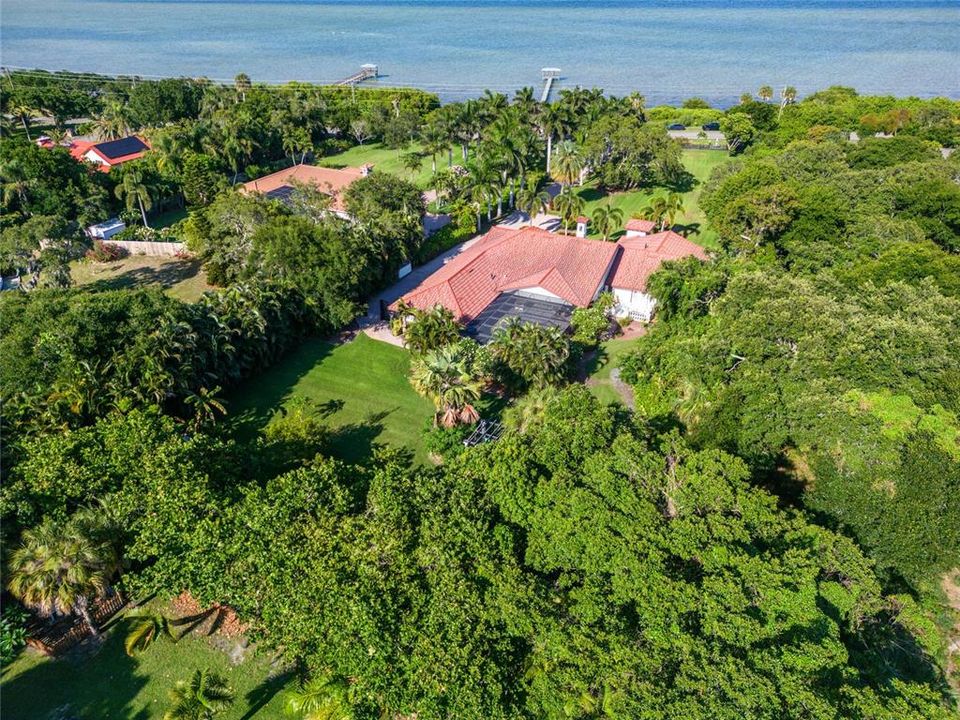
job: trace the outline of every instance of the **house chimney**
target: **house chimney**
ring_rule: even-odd
[[[585,238],[588,230],[589,218],[583,216],[577,217],[576,236],[579,238]]]

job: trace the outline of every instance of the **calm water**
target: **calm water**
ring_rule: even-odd
[[[151,0],[0,0],[0,59],[4,65],[150,75],[201,75],[224,80],[242,71],[261,81],[332,81],[349,74],[365,62],[378,62],[388,84],[422,86],[449,98],[475,94],[488,87],[506,90],[538,83],[541,66],[561,66],[565,84],[599,85],[619,95],[638,89],[654,102],[672,101],[695,94],[726,103],[761,84],[795,85],[802,94],[833,84],[853,85],[863,92],[960,96],[960,0],[631,0],[489,0],[478,2],[451,0],[373,0],[361,3],[338,0],[236,0],[232,2]]]

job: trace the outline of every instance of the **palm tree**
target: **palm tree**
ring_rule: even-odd
[[[677,216],[682,215],[684,211],[684,203],[683,196],[678,193],[670,193],[665,196],[659,195],[653,198],[643,211],[643,216],[658,224],[661,231],[669,227],[672,227]]]
[[[401,162],[405,170],[410,173],[411,179],[415,179],[423,161],[423,156],[418,152],[413,151],[402,154],[401,158]]]
[[[764,102],[769,102],[773,97],[774,93],[773,88],[769,85],[762,85],[758,91],[758,97]]]
[[[553,205],[560,214],[563,225],[564,233],[567,233],[570,224],[575,222],[577,218],[583,211],[585,203],[584,198],[571,187],[568,186],[563,188],[553,200]]]
[[[124,137],[131,133],[130,121],[125,104],[118,100],[112,100],[105,106],[104,111],[93,123],[95,137],[100,140],[109,140]]]
[[[124,642],[124,647],[127,655],[132,656],[137,653],[145,651],[154,641],[162,637],[174,638],[169,620],[163,614],[144,612],[128,614],[134,620],[129,629]]]
[[[547,149],[546,160],[546,173],[550,175],[552,166],[552,157],[553,139],[556,134],[562,137],[564,132],[569,128],[569,117],[565,109],[558,105],[546,105],[540,107],[539,119],[538,123],[541,131],[546,140]]]
[[[239,97],[239,102],[245,101],[246,93],[251,89],[252,85],[250,77],[244,73],[240,73],[235,76],[234,83],[234,87]]]
[[[781,119],[784,108],[789,104],[793,104],[796,100],[798,94],[796,88],[792,86],[785,86],[781,93],[781,101],[778,116],[778,121]]]
[[[128,167],[123,173],[121,183],[114,189],[117,198],[125,201],[127,210],[132,211],[135,205],[139,207],[144,227],[149,227],[145,211],[152,207],[152,200],[151,196],[152,188],[144,179],[143,171],[138,167]]]
[[[573,141],[565,140],[556,148],[554,159],[555,169],[553,175],[561,184],[569,185],[580,178],[584,166],[581,154]]]
[[[560,379],[570,355],[569,342],[563,332],[555,327],[545,327],[534,323],[524,322],[513,316],[497,328],[490,346],[495,358],[502,362],[526,384],[541,387]]]
[[[531,186],[520,190],[517,196],[517,208],[528,216],[531,220],[537,215],[546,211],[551,201],[549,193],[544,190],[539,190],[535,187]]]
[[[352,720],[353,715],[349,702],[349,684],[345,679],[327,675],[319,675],[298,686],[296,690],[288,692],[285,707],[287,714],[307,720]]]
[[[175,706],[164,714],[164,720],[209,720],[230,705],[233,699],[233,694],[228,687],[224,678],[206,669],[195,671],[190,681],[178,681],[169,694]]]
[[[11,555],[8,572],[9,576],[8,590],[24,604],[42,615],[61,614],[76,614],[87,627],[91,635],[96,636],[100,633],[90,610],[91,601],[106,595],[110,589],[110,579],[117,566],[116,555],[108,543],[91,539],[73,523],[59,524],[47,517],[38,527],[24,531],[21,544]]]
[[[30,123],[34,113],[34,109],[28,105],[21,103],[10,109],[10,113],[21,121],[27,137],[28,141],[32,140],[30,133]]]
[[[18,200],[22,210],[28,199],[28,190],[37,182],[36,178],[26,171],[22,163],[15,158],[0,161],[0,196],[5,207],[9,207],[14,198]]]
[[[428,353],[415,362],[412,368],[411,383],[418,393],[433,400],[436,410],[434,418],[434,426],[438,424],[448,428],[461,424],[471,424],[479,420],[479,415],[472,403],[479,399],[481,391],[480,383],[471,377],[467,370],[465,362],[455,345],[447,345]]]
[[[219,385],[211,389],[201,387],[197,393],[190,392],[184,399],[185,404],[193,408],[194,414],[191,424],[194,433],[199,432],[204,426],[215,424],[217,415],[226,415],[227,411],[222,401],[217,396],[221,389]]]
[[[623,221],[624,213],[621,208],[613,206],[608,203],[607,205],[598,207],[594,210],[592,217],[593,225],[602,235],[604,241],[608,240],[613,231],[619,228]]]
[[[429,310],[421,310],[405,304],[399,304],[393,328],[396,334],[402,335],[405,345],[416,354],[421,354],[455,342],[459,339],[461,327],[449,310],[441,305],[437,305]]]

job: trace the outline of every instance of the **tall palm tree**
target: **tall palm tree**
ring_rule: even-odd
[[[128,136],[131,132],[131,123],[126,106],[121,100],[112,100],[106,105],[102,114],[94,120],[94,136],[100,140],[110,140]]]
[[[583,211],[585,203],[584,199],[571,186],[566,186],[557,195],[553,200],[553,206],[560,214],[563,225],[564,233],[568,233],[569,225],[575,222],[577,218]]]
[[[30,124],[35,110],[30,106],[24,103],[20,103],[10,109],[10,113],[15,117],[21,121],[27,137],[28,141],[32,140],[30,133]]]
[[[24,531],[21,544],[10,556],[8,590],[23,603],[43,615],[60,614],[77,614],[93,636],[97,636],[99,631],[90,610],[90,601],[106,595],[110,588],[110,580],[117,566],[117,558],[109,544],[90,538],[71,522],[59,524],[48,517],[39,526]]]
[[[665,196],[659,195],[651,199],[649,203],[643,211],[643,216],[658,224],[661,231],[673,226],[676,218],[684,213],[684,203],[683,196],[678,193],[670,193]]]
[[[149,227],[146,215],[146,211],[152,208],[152,201],[151,194],[153,189],[145,180],[142,170],[138,167],[128,167],[123,173],[121,181],[114,190],[117,198],[125,201],[126,208],[131,211],[137,206],[139,207],[144,227]]]
[[[237,93],[240,102],[246,101],[245,100],[246,93],[251,89],[252,85],[250,77],[244,73],[240,73],[235,76],[234,83],[234,87]]]
[[[552,167],[553,143],[554,136],[562,136],[570,128],[569,116],[564,107],[557,105],[546,105],[541,107],[538,122],[540,129],[546,140],[546,173],[550,175]]]
[[[569,140],[563,140],[556,149],[554,159],[554,177],[564,185],[570,185],[581,177],[581,173],[584,167],[582,155],[574,142]]]
[[[302,684],[296,689],[287,693],[285,708],[286,714],[306,720],[352,720],[353,716],[349,701],[349,683],[344,679],[325,674],[316,676]]]
[[[778,116],[778,121],[779,121],[786,105],[795,103],[798,94],[796,88],[792,86],[785,86],[781,93],[781,101]]]
[[[612,232],[619,228],[623,221],[624,213],[622,209],[611,205],[608,203],[604,206],[600,206],[595,209],[592,216],[592,221],[594,226],[602,235],[604,241],[607,241]]]
[[[169,693],[174,706],[164,714],[164,720],[210,720],[217,714],[228,707],[233,700],[233,694],[228,687],[224,678],[206,669],[195,671],[189,681],[178,681]]]
[[[546,211],[551,201],[549,193],[544,190],[539,190],[535,187],[531,186],[520,190],[517,196],[517,208],[528,216],[531,220],[537,215]]]
[[[427,353],[412,366],[411,383],[418,393],[433,400],[435,408],[434,424],[450,428],[460,424],[472,424],[480,418],[473,404],[479,399],[481,390],[480,383],[470,376],[465,363],[455,345],[448,345]]]
[[[27,172],[21,162],[15,158],[0,161],[0,193],[4,206],[9,207],[14,199],[18,200],[22,208],[27,204],[28,192],[32,186],[36,184],[37,179]]]
[[[774,93],[773,88],[769,85],[762,85],[759,89],[757,94],[760,99],[764,102],[769,102],[773,97]]]

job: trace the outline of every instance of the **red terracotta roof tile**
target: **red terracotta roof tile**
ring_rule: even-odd
[[[618,250],[615,244],[555,234],[535,227],[527,227],[517,230],[495,227],[470,248],[451,260],[403,297],[405,301],[424,310],[439,304],[451,310],[459,319],[468,320],[476,316],[502,292],[537,286],[578,307],[588,306],[604,280]]]
[[[291,185],[293,181],[315,185],[319,190],[333,196],[333,209],[341,211],[345,209],[342,199],[342,193],[351,183],[364,176],[364,170],[360,168],[347,168],[339,169],[300,164],[245,183],[242,187],[248,192],[265,194],[286,185]]]
[[[658,269],[662,262],[692,256],[707,260],[707,255],[704,249],[676,232],[667,231],[641,237],[621,238],[616,244],[622,249],[612,269],[608,283],[611,287],[642,291],[646,289],[646,284],[649,276]]]
[[[632,231],[645,233],[649,233],[654,229],[656,225],[653,221],[642,219],[630,219],[625,226],[626,231]]]

